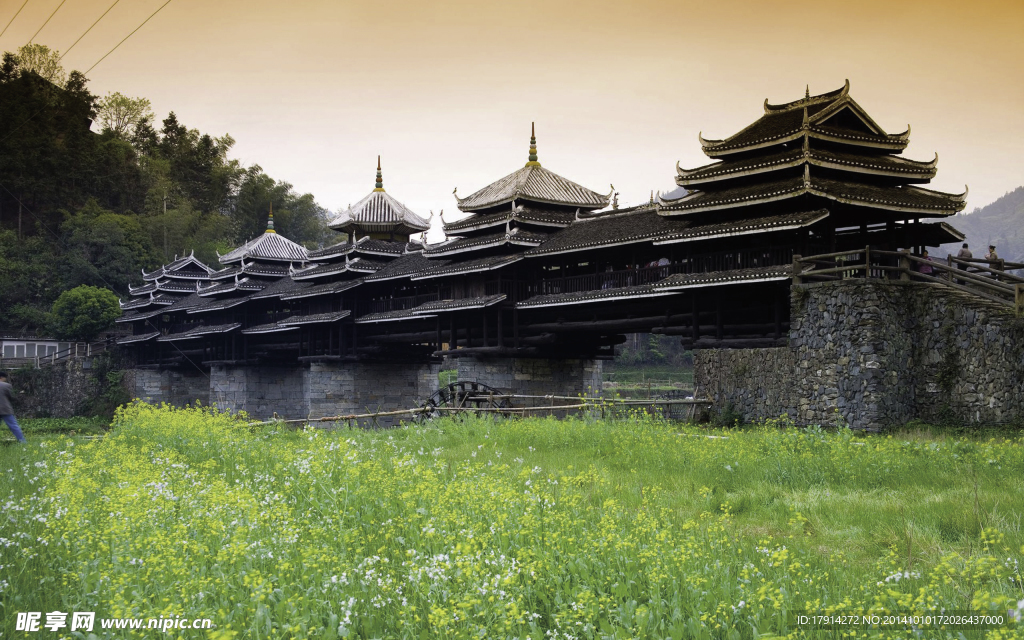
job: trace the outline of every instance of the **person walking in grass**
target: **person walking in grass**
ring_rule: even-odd
[[[13,409],[13,387],[8,381],[8,375],[6,371],[0,371],[0,418],[10,429],[19,443],[24,443],[26,440],[15,417]]]

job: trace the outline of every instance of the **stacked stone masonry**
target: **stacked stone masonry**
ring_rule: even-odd
[[[503,391],[535,396],[556,395],[573,396],[597,394],[601,387],[601,362],[590,360],[503,359],[479,360],[465,358],[450,361],[448,366],[433,364],[323,363],[293,366],[212,366],[208,377],[202,372],[170,370],[136,370],[136,396],[152,402],[166,402],[178,406],[200,402],[233,411],[244,411],[254,418],[315,418],[394,411],[417,407],[438,390],[440,369],[456,369],[460,380],[478,381]],[[409,416],[390,416],[356,421],[360,426],[392,426]]]
[[[798,285],[793,288],[789,347],[765,349],[702,351],[695,356],[695,377],[699,392],[711,396],[719,410],[729,405],[748,420],[786,415],[799,424],[848,424],[855,428],[876,430],[905,423],[913,419],[935,420],[954,418],[963,422],[995,424],[1024,419],[1024,342],[1021,322],[1007,309],[937,285],[903,282],[841,282]]]

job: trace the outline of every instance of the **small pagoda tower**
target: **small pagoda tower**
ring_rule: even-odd
[[[375,187],[371,193],[341,212],[329,225],[333,229],[348,234],[348,243],[354,243],[358,237],[368,236],[372,239],[408,243],[410,235],[429,230],[429,221],[422,218],[385,191],[383,184],[380,156],[378,160]]]
[[[523,167],[464,198],[455,195],[460,210],[472,215],[460,220],[444,224],[444,231],[449,241],[425,248],[424,255],[428,257],[446,257],[454,259],[476,258],[503,253],[517,253],[540,245],[550,233],[569,226],[581,212],[590,212],[609,205],[612,194],[604,195],[594,192],[543,167],[538,158],[535,128],[532,123],[528,160]]]
[[[123,315],[115,322],[132,325],[133,335],[119,339],[118,344],[126,344],[148,341],[159,335],[156,319],[182,300],[196,293],[200,287],[207,283],[213,270],[194,257],[194,253],[175,260],[149,273],[143,271],[144,286],[132,288],[129,284],[129,290],[132,297],[128,302],[120,302]]]

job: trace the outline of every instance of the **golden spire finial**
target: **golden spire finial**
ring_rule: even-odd
[[[535,123],[531,122],[531,132],[530,147],[528,161],[525,166],[541,166],[538,160],[537,153],[535,131]]]
[[[380,155],[378,155],[378,161],[375,187],[374,192],[385,192],[382,181],[381,162]]]
[[[269,213],[267,226],[266,233],[276,233],[274,226],[272,205],[272,201],[269,208]]]

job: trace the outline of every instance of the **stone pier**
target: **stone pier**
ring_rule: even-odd
[[[174,406],[196,405],[197,401],[205,405],[210,401],[210,380],[205,372],[197,369],[163,369],[159,370],[147,369],[134,369],[135,397],[154,403],[165,402]]]
[[[165,402],[177,406],[200,402],[233,411],[244,411],[257,420],[274,416],[288,419],[313,418],[392,411],[417,407],[438,390],[441,365],[400,363],[314,363],[305,365],[285,366],[239,366],[213,365],[209,373],[169,370],[136,370],[136,396],[151,402]],[[481,360],[464,358],[451,361],[458,368],[459,380],[471,380],[517,394],[541,396],[550,395],[580,396],[600,394],[602,362],[590,360],[511,359],[505,358]],[[391,426],[409,418],[405,415],[361,421],[362,426]]]
[[[548,395],[575,396],[586,395],[591,396],[600,395],[602,384],[603,361],[587,359],[572,359],[560,360],[537,358],[500,358],[488,359],[460,358],[456,361],[459,380],[476,381],[514,394],[543,396]]]

